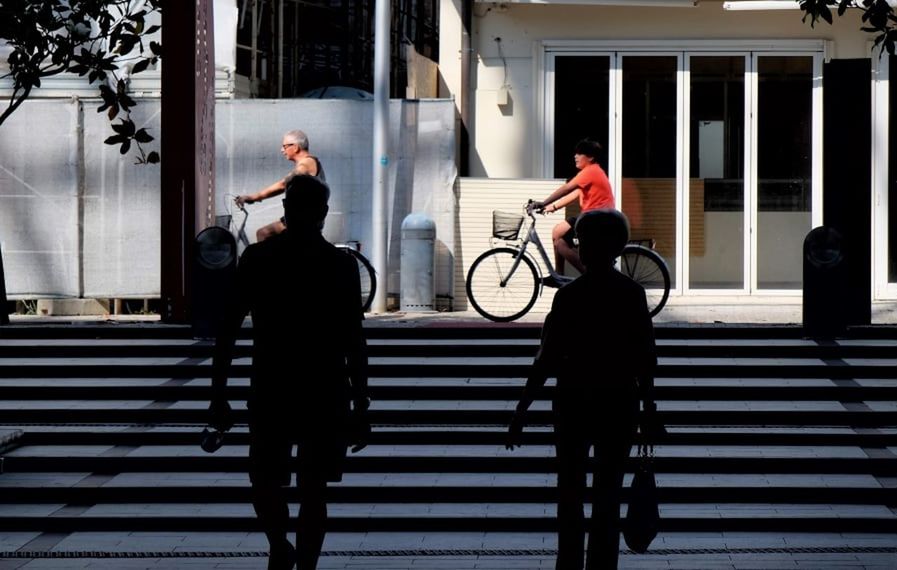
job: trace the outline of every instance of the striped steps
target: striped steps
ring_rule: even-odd
[[[671,436],[655,449],[664,531],[679,532],[897,532],[897,334],[879,327],[855,332],[852,338],[822,343],[800,339],[799,330],[787,327],[660,327],[657,401]],[[236,427],[217,454],[205,455],[197,447],[209,394],[210,344],[186,338],[187,331],[174,327],[48,327],[0,329],[0,427],[24,431],[15,448],[2,453],[0,529],[53,531],[130,530],[232,531],[257,529],[248,494],[245,428]],[[523,449],[504,451],[504,431],[538,342],[538,328],[489,326],[480,328],[370,329],[372,420],[376,427],[368,449],[349,457],[345,481],[330,488],[332,530],[545,532],[554,526],[553,452],[547,401],[534,404]],[[238,423],[246,421],[244,401],[248,394],[249,344],[243,335],[228,392]],[[548,385],[541,397],[550,399],[553,387]]]

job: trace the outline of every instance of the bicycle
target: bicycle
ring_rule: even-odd
[[[530,219],[530,224],[522,239],[518,237],[526,216],[493,210],[493,239],[516,243],[494,247],[480,255],[472,264],[466,277],[466,290],[468,298],[476,311],[487,319],[498,322],[510,322],[522,317],[531,309],[544,287],[561,287],[571,282],[574,278],[557,273],[535,229],[534,203],[531,199],[524,209]],[[650,240],[631,240],[623,249],[617,269],[643,286],[646,292],[649,311],[652,317],[659,313],[667,302],[670,291],[670,275],[665,260],[652,249],[639,243],[654,243]],[[534,244],[549,273],[543,277],[541,269],[527,248],[530,243]]]
[[[361,287],[361,304],[364,311],[370,310],[376,290],[377,285],[376,274],[373,267],[369,261],[360,251],[361,244],[357,241],[349,241],[344,243],[334,243],[336,247],[353,257],[358,267]],[[229,230],[234,236],[237,242],[239,255],[251,243],[245,231],[249,215],[248,211],[245,206],[235,204],[234,199],[237,195],[227,194],[226,204],[227,214],[224,220],[219,220],[219,225]],[[233,214],[231,204],[235,205],[243,214],[242,221],[238,224]]]

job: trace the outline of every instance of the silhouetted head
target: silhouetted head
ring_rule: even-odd
[[[298,232],[305,232],[311,230],[320,231],[323,227],[325,218],[329,209],[328,203],[330,195],[330,190],[327,184],[316,177],[305,174],[297,174],[287,179],[285,197],[283,201],[286,225],[291,230]]]
[[[629,238],[629,221],[623,213],[613,208],[607,208],[588,211],[580,216],[575,225],[575,232],[579,242],[579,254],[582,261],[588,268],[598,268],[602,266],[611,265],[620,254],[627,243]]]

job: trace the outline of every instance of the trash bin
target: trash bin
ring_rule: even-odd
[[[829,338],[844,334],[847,328],[847,267],[843,239],[840,233],[832,227],[822,226],[809,231],[804,241],[803,254],[803,310],[804,336],[816,338],[825,337]]]
[[[195,252],[192,294],[192,329],[194,337],[207,339],[216,337],[224,318],[227,302],[234,292],[237,258],[236,242],[232,234],[224,228],[213,226],[202,230],[195,238]]]
[[[436,228],[432,219],[422,213],[411,213],[403,220],[401,229],[400,294],[400,310],[412,312],[426,312],[435,311],[434,257]]]

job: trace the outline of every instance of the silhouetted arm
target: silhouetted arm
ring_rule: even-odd
[[[556,337],[554,311],[547,315],[543,325],[541,345],[532,365],[524,388],[509,425],[508,441],[506,448],[511,449],[520,444],[523,428],[525,424],[525,414],[544,385],[548,377],[555,369],[554,364],[557,360],[556,352],[558,339]]]
[[[216,339],[213,355],[212,372],[212,395],[209,409],[211,416],[210,425],[221,431],[225,431],[231,427],[230,417],[230,407],[227,400],[225,391],[237,336],[243,321],[249,310],[249,297],[251,293],[248,286],[248,276],[251,271],[245,267],[252,264],[245,262],[251,257],[244,253],[237,270],[236,282],[229,298],[225,311],[225,317]]]
[[[639,321],[637,331],[637,352],[639,356],[636,361],[638,367],[637,378],[639,393],[639,398],[643,401],[644,419],[642,423],[642,431],[649,436],[655,436],[663,433],[663,427],[658,423],[656,415],[656,404],[654,398],[654,379],[657,363],[656,346],[652,320],[648,311],[643,291],[640,301]]]
[[[346,359],[353,401],[353,408],[360,411],[365,411],[369,404],[368,379],[368,359],[367,348],[363,324],[364,317],[363,310],[360,306],[356,308],[361,297],[360,277],[354,260],[348,257],[347,272],[349,283],[346,335]]]

